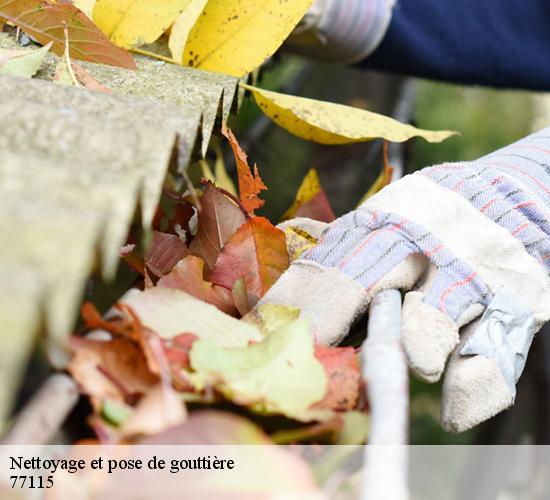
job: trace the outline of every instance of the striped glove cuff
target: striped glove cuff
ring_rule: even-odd
[[[350,64],[358,62],[364,59],[376,49],[382,40],[388,28],[395,0],[316,0],[302,22],[284,45],[290,50],[303,55],[329,61]]]

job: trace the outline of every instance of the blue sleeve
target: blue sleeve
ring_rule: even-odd
[[[550,91],[550,0],[397,0],[388,31],[377,50],[360,65],[366,68],[376,69],[459,83]]]

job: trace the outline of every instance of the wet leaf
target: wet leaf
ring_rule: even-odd
[[[226,244],[218,258],[211,278],[212,282],[231,290],[238,279],[244,276],[247,292],[261,298],[287,268],[289,263],[284,233],[272,225],[266,218],[254,217],[245,222],[236,232]]]
[[[65,3],[54,4],[46,0],[4,0],[0,7],[0,18],[9,21],[20,28],[43,45],[53,42],[52,50],[59,55],[63,55],[65,46],[64,28],[67,24],[70,44],[70,58],[83,60],[131,69],[136,69],[135,62],[129,53],[113,44],[86,15],[73,5]]]
[[[228,74],[240,78],[257,68],[277,50],[303,17],[313,0],[293,0],[292,2],[276,0],[209,0],[201,16],[189,34],[183,57],[183,64],[206,70]]]
[[[327,387],[327,378],[324,368],[314,355],[313,337],[305,320],[297,320],[268,335],[262,342],[238,348],[225,348],[207,340],[199,340],[194,343],[190,353],[191,366],[195,371],[194,378],[199,388],[211,386],[224,394],[229,399],[238,404],[248,406],[257,411],[282,414],[292,418],[307,419],[311,418],[310,406],[323,398]]]
[[[257,165],[254,165],[254,171],[252,173],[247,160],[247,156],[238,143],[236,138],[230,129],[224,126],[222,128],[222,133],[229,141],[235,157],[237,168],[239,188],[240,200],[244,208],[251,214],[257,209],[263,206],[265,201],[258,198],[258,194],[262,191],[267,189],[259,175]]]
[[[172,271],[158,281],[157,286],[179,289],[203,301],[213,305],[227,314],[236,315],[237,310],[234,304],[231,292],[224,288],[217,286],[205,280],[204,275],[205,262],[201,258],[190,255],[181,260],[173,267]]]
[[[190,245],[190,249],[191,253],[204,259],[210,269],[213,268],[222,249],[226,243],[246,220],[246,215],[238,205],[226,195],[215,188],[211,183],[207,183],[205,190],[201,198],[201,209],[198,215],[198,232]]]
[[[35,75],[42,65],[45,57],[52,45],[51,42],[43,47],[37,49],[23,50],[18,50],[0,49],[0,74],[30,78]]]
[[[267,116],[280,126],[293,134],[306,140],[329,145],[335,145],[362,142],[378,138],[382,138],[394,142],[403,142],[413,137],[421,137],[430,142],[440,142],[456,134],[452,131],[430,131],[419,129],[408,124],[401,123],[389,117],[361,109],[343,105],[268,91],[247,85],[240,84],[245,88],[251,91],[258,105]]]
[[[122,47],[129,48],[154,42],[170,27],[179,15],[189,5],[189,0],[157,0],[153,2],[149,0],[96,0],[93,12],[93,20],[106,35],[116,44]]]
[[[142,324],[159,334],[164,339],[173,338],[184,333],[191,333],[202,339],[206,339],[221,346],[232,347],[247,345],[250,341],[257,342],[264,338],[260,331],[255,327],[232,317],[224,313],[215,307],[200,300],[182,291],[170,288],[156,287],[124,298],[122,303],[130,307],[140,320]]]
[[[336,218],[327,197],[320,184],[319,178],[316,169],[312,168],[303,180],[292,205],[283,216],[282,220],[286,220],[298,217],[305,217],[324,222],[331,222]]]
[[[333,347],[318,345],[315,348],[315,356],[322,364],[325,369],[328,380],[328,384],[327,391],[323,399],[315,404],[315,408],[321,408],[342,411],[352,410],[356,407],[359,395],[361,374],[357,356],[353,347]]]

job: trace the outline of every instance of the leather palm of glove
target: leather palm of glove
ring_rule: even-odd
[[[364,312],[373,296],[381,290],[395,288],[406,291],[402,315],[402,341],[411,369],[424,380],[435,383],[447,367],[443,388],[442,423],[447,430],[460,431],[470,428],[513,404],[517,379],[521,373],[533,335],[550,316],[550,128],[474,162],[445,164],[428,168],[399,180],[368,200],[358,209],[338,219],[323,230],[311,221],[291,221],[320,236],[318,245],[293,264],[261,301],[298,306],[311,321],[318,342],[336,344],[345,336],[355,318]]]
[[[315,0],[305,17],[284,45],[289,50],[306,56],[324,60],[342,63],[355,63],[361,61],[373,52],[381,42],[388,28],[395,0]]]

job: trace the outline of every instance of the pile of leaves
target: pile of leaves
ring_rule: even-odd
[[[314,237],[287,222],[285,232],[255,213],[265,202],[258,197],[265,188],[256,165],[251,170],[246,155],[229,129],[222,130],[232,148],[237,165],[239,196],[234,196],[225,172],[226,189],[203,177],[200,189],[192,189],[180,196],[172,195],[159,206],[152,233],[145,245],[132,236],[120,255],[141,277],[141,290],[133,289],[122,298],[104,319],[90,302],[83,306],[85,330],[72,339],[73,356],[68,369],[83,391],[90,399],[94,412],[89,421],[101,443],[140,442],[146,437],[162,439],[162,433],[177,426],[185,426],[190,411],[209,405],[242,414],[262,425],[275,442],[315,441],[336,442],[350,438],[345,426],[353,423],[361,428],[354,439],[359,442],[365,439],[368,425],[358,359],[354,348],[316,345],[307,321],[300,318],[299,310],[283,306],[258,303],[288,266],[290,261],[316,241]],[[335,217],[313,169],[308,175],[285,217],[308,216],[327,222]],[[294,244],[292,258],[287,251],[287,239]],[[222,413],[216,418],[239,420]],[[301,248],[295,244],[297,238],[303,242]]]

